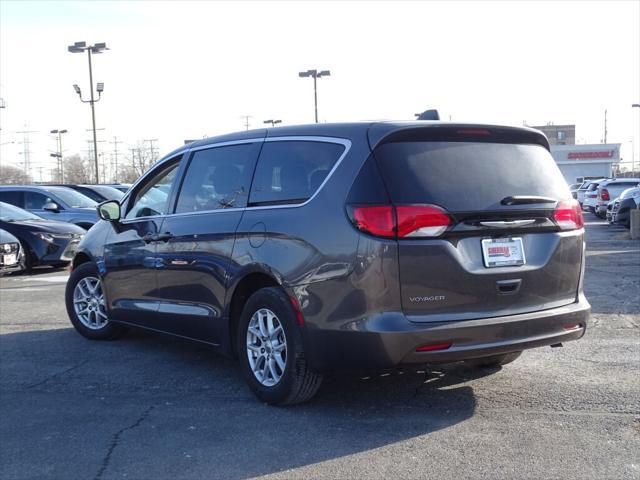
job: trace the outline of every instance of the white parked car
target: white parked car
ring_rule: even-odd
[[[589,184],[584,193],[582,204],[583,210],[586,210],[592,213],[595,213],[595,209],[597,202],[597,189],[600,183],[608,179],[600,179],[596,180],[591,180]]]
[[[604,180],[605,179],[589,179],[584,181],[584,182],[577,191],[576,194],[576,198],[580,204],[580,205],[584,207],[584,203],[586,194],[592,183],[597,182]]]
[[[617,198],[624,190],[638,186],[640,179],[636,178],[618,178],[600,182],[596,189],[595,210],[596,215],[601,218],[605,218],[607,209],[609,202]]]

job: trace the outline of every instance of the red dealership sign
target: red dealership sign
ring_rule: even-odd
[[[613,150],[608,150],[604,151],[584,151],[568,152],[568,159],[590,159],[609,158],[613,158],[615,151]]]

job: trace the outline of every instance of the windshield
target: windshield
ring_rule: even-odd
[[[56,195],[65,203],[70,207],[75,208],[91,208],[96,206],[97,202],[74,190],[62,187],[47,187],[45,190]]]
[[[10,222],[12,221],[35,220],[42,220],[42,218],[27,211],[7,203],[0,202],[0,221]]]
[[[103,197],[108,200],[120,200],[124,195],[124,193],[114,187],[102,185],[91,185],[90,188],[99,193]]]

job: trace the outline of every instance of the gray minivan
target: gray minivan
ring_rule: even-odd
[[[306,401],[316,393],[325,372],[348,369],[382,369],[408,364],[466,361],[477,366],[500,366],[515,360],[523,350],[582,338],[591,309],[583,294],[584,234],[582,213],[550,154],[548,141],[541,132],[525,128],[420,121],[403,123],[373,122],[295,126],[243,132],[194,142],[167,155],[134,184],[121,201],[106,201],[98,207],[102,220],[82,239],[65,295],[69,318],[79,333],[90,339],[112,339],[132,326],[197,340],[238,358],[248,384],[260,400],[277,405]]]

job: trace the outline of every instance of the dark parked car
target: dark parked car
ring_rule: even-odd
[[[8,273],[22,270],[23,268],[21,261],[22,259],[22,250],[19,240],[9,232],[0,228],[0,275]]]
[[[382,369],[404,364],[464,361],[483,367],[509,364],[525,349],[558,344],[583,337],[591,308],[583,294],[584,234],[582,213],[551,156],[546,137],[532,129],[419,121],[404,123],[321,124],[244,132],[195,142],[178,149],[159,162],[135,184],[121,202],[105,202],[99,207],[102,219],[81,242],[66,289],[66,304],[71,321],[80,334],[92,339],[113,339],[127,326],[136,326],[205,342],[226,353],[237,356],[250,387],[263,402],[289,404],[309,400],[319,388],[323,372],[342,369]]]
[[[21,262],[24,269],[28,270],[37,265],[50,265],[58,267],[67,265],[72,259],[79,242],[86,232],[83,228],[69,223],[43,219],[27,211],[6,203],[0,202],[0,227],[14,235],[21,242],[23,253]]]
[[[96,202],[82,194],[66,187],[54,186],[31,186],[10,185],[8,186],[0,186],[0,201],[11,204],[29,211],[43,218],[72,223],[88,230],[99,219],[95,210]]]
[[[122,192],[123,194],[126,193],[131,186],[131,184],[107,184],[109,185],[105,185],[116,189]]]
[[[85,185],[63,184],[58,185],[59,186],[70,188],[86,196],[99,203],[108,200],[120,200],[125,194],[120,190],[108,185]]]

